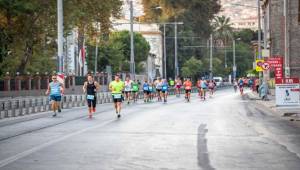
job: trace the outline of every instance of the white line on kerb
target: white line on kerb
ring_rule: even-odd
[[[74,136],[84,133],[84,132],[98,128],[102,126],[104,126],[116,120],[110,120],[98,125],[86,128],[81,130],[56,139],[45,143],[32,148],[28,150],[22,152],[10,157],[0,161],[0,168],[1,168],[20,159],[25,157],[38,151],[54,144],[62,141]]]

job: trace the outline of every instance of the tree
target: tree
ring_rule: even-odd
[[[123,72],[121,71],[129,72],[130,64],[130,33],[127,31],[122,31],[118,32],[112,32],[107,42],[102,41],[100,45],[98,55],[99,53],[98,62],[98,70],[102,70],[107,65],[111,65],[114,72]],[[136,72],[139,73],[143,71],[142,63],[146,61],[148,57],[150,50],[150,45],[142,35],[138,33],[134,33],[134,40],[135,58]],[[87,59],[88,63],[88,70],[94,70],[95,44],[89,45],[88,52],[90,54]]]
[[[52,58],[56,56],[57,18],[57,6],[56,1],[26,0],[0,0],[0,32],[1,36],[0,57],[1,62],[0,65],[0,76],[7,71],[14,73],[17,71],[21,73],[35,70],[41,72],[47,69],[48,73],[55,69],[55,60]],[[82,45],[83,35],[94,38],[96,29],[94,25],[95,22],[101,23],[101,32],[104,35],[108,35],[110,26],[111,26],[110,19],[111,16],[118,17],[121,8],[122,2],[121,0],[69,0],[64,2],[64,28],[65,34],[74,28],[78,28],[79,32],[80,45]]]
[[[192,0],[188,1],[182,0],[155,0],[151,1],[147,0],[143,0],[144,9],[146,15],[142,19],[148,22],[166,22],[183,21],[185,25],[178,25],[178,37],[180,38],[178,41],[178,55],[179,67],[193,56],[197,59],[203,60],[206,55],[206,48],[184,48],[187,46],[201,46],[206,45],[206,41],[209,37],[212,32],[212,28],[211,21],[216,13],[220,10],[220,5],[218,1],[212,0]],[[167,68],[168,68],[167,72],[168,76],[174,75],[174,59],[168,56],[174,56],[174,38],[167,38]],[[174,37],[174,26],[167,25],[166,30],[166,37]],[[179,37],[196,37],[194,38],[181,38]],[[158,6],[162,8],[157,9]],[[161,26],[161,30],[163,29]]]
[[[182,71],[182,75],[185,77],[191,77],[196,78],[203,70],[203,63],[199,60],[194,57],[191,57],[190,59],[185,62],[181,70]]]
[[[150,45],[142,35],[138,33],[134,33],[134,55],[135,65],[137,66],[142,62],[146,61],[148,57],[150,50]],[[122,62],[123,66],[121,64],[121,68],[124,68],[124,65],[128,65],[128,63],[130,63],[130,38],[130,32],[128,31],[122,31],[118,32],[113,32],[110,36],[110,40],[109,38],[110,44],[121,43],[123,47],[123,53],[125,58],[125,62]],[[140,72],[143,70],[138,69],[138,66],[136,72]],[[130,71],[128,70],[122,70],[125,71]]]

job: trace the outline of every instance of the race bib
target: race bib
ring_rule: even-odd
[[[95,96],[93,95],[87,95],[87,99],[90,100],[94,100]]]
[[[163,90],[167,90],[167,86],[163,86],[162,88]]]
[[[142,88],[146,91],[148,90],[148,87],[146,87]]]
[[[152,91],[154,89],[151,87],[149,87],[149,90]]]
[[[121,99],[122,98],[122,94],[113,94],[113,98],[116,99]]]

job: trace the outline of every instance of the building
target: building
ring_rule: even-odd
[[[262,6],[263,12],[263,22],[265,23],[264,30],[264,47],[270,51],[270,56],[283,56],[285,59],[285,75],[288,77],[290,74],[290,77],[300,77],[300,18],[299,14],[300,8],[300,0],[286,0],[286,17],[284,14],[284,5],[285,0],[263,0]]]
[[[163,72],[163,37],[158,24],[141,24],[135,23],[133,28],[134,32],[137,32],[141,34],[146,40],[149,43],[150,47],[150,51],[151,55],[147,57],[149,57],[153,58],[153,54],[155,57],[154,56],[155,66],[155,70],[153,70],[153,72],[158,74],[152,74],[152,72],[150,71],[144,71],[148,73],[147,77],[148,76],[151,80],[152,79],[156,76],[161,76]],[[128,20],[124,19],[120,19],[118,20],[114,20],[114,23],[120,23],[118,24],[113,24],[113,30],[118,31],[126,30],[130,31],[130,25]],[[147,70],[146,67],[145,70]]]
[[[246,28],[254,30],[258,30],[258,21],[257,12],[254,12],[256,7],[257,7],[257,0],[246,0],[248,1],[242,0],[221,0],[220,2],[222,6],[221,11],[218,15],[221,16],[225,16],[231,19],[232,27],[236,29],[237,30],[246,29]]]

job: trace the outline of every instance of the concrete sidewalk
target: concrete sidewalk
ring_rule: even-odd
[[[257,104],[262,106],[268,109],[277,116],[281,117],[283,119],[287,120],[292,121],[298,125],[300,126],[300,106],[282,107],[277,107],[275,101],[275,95],[276,94],[272,93],[269,95],[268,96],[268,100],[262,100],[258,93],[250,91],[251,92],[246,93],[247,96],[249,100],[252,100],[256,102]]]

